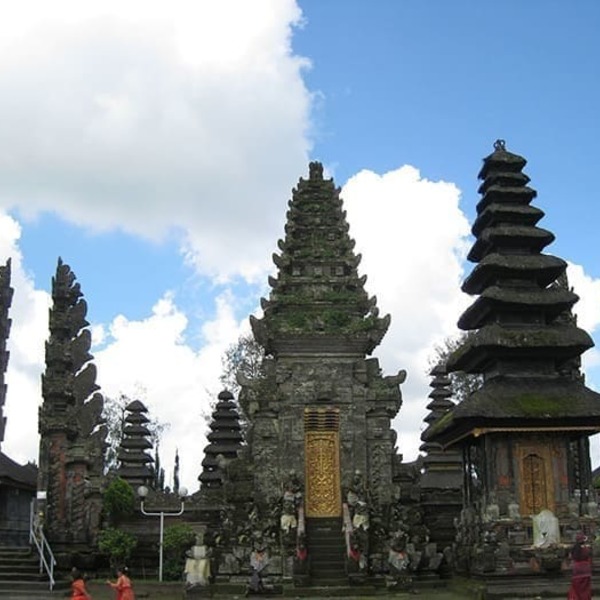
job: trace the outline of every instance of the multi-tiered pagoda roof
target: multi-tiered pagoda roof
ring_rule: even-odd
[[[553,234],[537,225],[544,212],[530,205],[537,192],[528,185],[529,177],[522,172],[526,162],[524,158],[506,150],[504,142],[500,140],[494,144],[494,152],[486,158],[479,174],[481,199],[477,206],[477,218],[471,230],[476,240],[467,258],[477,264],[462,286],[464,292],[478,297],[457,322],[460,328],[471,332],[464,344],[449,357],[447,370],[483,374],[484,384],[450,413],[436,422],[424,436],[429,439],[445,432],[440,440],[445,443],[479,429],[483,431],[486,427],[549,428],[555,426],[597,430],[600,426],[600,396],[584,386],[581,380],[568,365],[578,361],[581,354],[594,345],[590,336],[570,319],[565,318],[579,298],[568,286],[555,283],[565,278],[566,261],[541,252],[555,239]]]
[[[242,446],[243,440],[239,414],[232,394],[228,391],[222,391],[218,397],[218,401],[213,411],[210,426],[211,431],[207,436],[209,443],[204,449],[205,457],[202,462],[203,471],[198,478],[203,487],[211,488],[220,487],[223,482],[224,474],[222,468],[224,464],[223,460],[227,461],[236,458]]]
[[[271,289],[270,297],[261,301],[264,314],[262,319],[250,318],[255,337],[268,353],[278,354],[289,352],[338,350],[343,346],[351,353],[371,353],[381,340],[389,325],[390,317],[379,318],[375,297],[369,298],[364,288],[366,276],[359,277],[357,270],[361,257],[353,252],[355,243],[348,233],[349,228],[339,192],[331,179],[323,179],[323,166],[315,161],[309,165],[309,179],[301,179],[289,203],[284,239],[278,242],[280,253],[272,256],[278,271],[277,277],[268,278]]]
[[[140,485],[148,485],[152,479],[152,469],[151,465],[154,461],[148,452],[153,445],[150,439],[151,433],[147,426],[150,420],[147,416],[148,409],[140,400],[134,400],[125,407],[127,414],[123,431],[123,435],[118,454],[119,466],[117,470],[117,474],[135,488]]]

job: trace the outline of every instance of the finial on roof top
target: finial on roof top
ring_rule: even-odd
[[[323,168],[322,163],[318,162],[309,162],[309,178],[312,180],[318,179],[323,180]]]
[[[506,146],[505,148],[506,143],[505,140],[501,139],[497,139],[494,143],[493,147],[495,151],[506,151]]]

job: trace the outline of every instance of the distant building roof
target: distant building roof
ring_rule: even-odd
[[[34,490],[37,488],[37,481],[38,469],[34,464],[30,463],[24,465],[20,465],[11,459],[5,454],[0,451],[0,483],[4,485]]]

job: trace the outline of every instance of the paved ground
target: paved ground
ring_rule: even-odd
[[[369,596],[340,596],[345,600],[415,600],[419,598],[430,600],[483,600],[483,596],[477,594],[476,587],[466,586],[462,592],[457,589],[443,589],[423,588],[412,594],[406,593],[388,593],[384,592]],[[134,583],[137,600],[180,600],[184,598],[181,584],[162,584],[140,581]],[[558,582],[554,589],[546,589],[537,597],[532,589],[530,595],[501,594],[488,597],[495,599],[512,600],[559,598],[566,598],[564,585],[568,585],[568,581]],[[31,594],[26,593],[12,594],[0,593],[0,600],[54,600],[71,596],[66,590],[51,593]],[[87,586],[94,600],[115,600],[115,594],[113,590],[102,581],[93,581]],[[295,596],[293,590],[287,590],[287,596],[251,596],[259,600],[263,598],[271,598],[275,600],[320,600],[336,597],[340,598],[339,594],[329,593],[320,593],[320,595],[304,594],[302,598]],[[215,595],[213,600],[243,600],[243,594]],[[600,599],[599,594],[593,597]]]

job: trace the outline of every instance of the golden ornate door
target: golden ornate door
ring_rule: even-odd
[[[555,506],[551,451],[546,444],[519,446],[517,455],[519,462],[520,490],[520,501],[522,515],[534,515],[545,509],[555,512]]]
[[[339,453],[339,411],[335,409],[305,409],[305,476],[306,488],[305,509],[307,517],[337,517],[341,515],[341,499]]]

